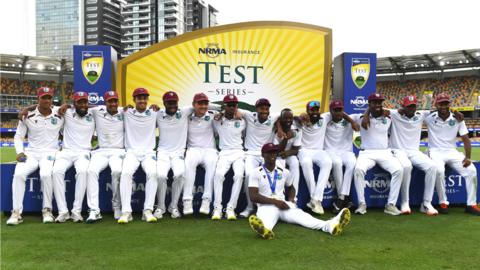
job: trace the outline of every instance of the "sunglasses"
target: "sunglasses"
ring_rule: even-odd
[[[308,103],[308,107],[320,107],[320,102],[318,101],[311,101]]]

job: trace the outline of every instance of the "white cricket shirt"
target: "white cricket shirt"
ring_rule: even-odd
[[[362,127],[360,127],[361,143],[361,148],[365,150],[384,149],[388,149],[388,132],[392,122],[390,118],[382,116],[375,118],[370,114],[370,125],[367,131]],[[361,126],[361,122],[363,118],[363,114],[353,114],[349,116]]]
[[[68,108],[64,116],[65,120],[63,134],[63,149],[80,150],[91,150],[91,140],[93,135],[95,131],[95,123],[93,115],[91,109],[88,109],[87,114],[82,117],[76,113],[75,108]]]
[[[193,107],[187,107],[180,109],[178,109],[176,113],[171,116],[166,113],[165,109],[158,111],[157,118],[157,125],[159,129],[159,139],[157,151],[174,152],[180,151],[185,149],[187,140],[188,124],[188,119],[193,111]]]
[[[219,121],[215,121],[213,122],[215,130],[218,134],[219,138],[219,148],[222,150],[227,150],[238,149],[243,150],[243,141],[242,139],[243,133],[246,127],[245,119],[232,119],[230,120],[224,117]]]
[[[302,134],[301,130],[296,127],[293,124],[291,128],[291,129],[293,133],[294,134],[292,138],[288,139],[285,148],[285,150],[289,150],[293,147],[291,146],[301,146],[302,144]],[[276,133],[274,139],[273,143],[278,145],[282,141],[278,136]]]
[[[120,108],[116,115],[111,115],[107,110],[106,106],[98,106],[91,109],[92,113],[95,120],[96,130],[99,146],[101,148],[113,148],[124,149],[124,117],[123,112]]]
[[[352,152],[353,130],[350,123],[344,119],[342,119],[338,122],[335,122],[332,120],[328,122],[325,135],[325,141],[324,146],[326,150],[345,151]]]
[[[187,144],[188,148],[192,147],[201,148],[209,148],[216,149],[215,145],[214,130],[213,126],[214,118],[215,113],[211,111],[207,111],[203,117],[196,117],[193,112],[188,119],[188,133]]]
[[[59,133],[63,126],[65,118],[58,116],[58,107],[53,107],[50,115],[44,117],[38,110],[38,108],[31,112],[29,112],[26,118],[18,123],[17,129],[14,138],[14,143],[17,155],[26,151],[23,144],[25,136],[28,135],[28,146],[26,150],[59,150]]]
[[[395,149],[412,150],[418,150],[420,142],[422,125],[425,118],[429,113],[429,111],[416,111],[413,117],[409,119],[407,116],[399,114],[397,110],[390,110],[390,113],[392,121],[390,136],[390,147]]]
[[[461,136],[468,134],[468,130],[464,121],[460,122],[454,118],[453,114],[451,112],[449,117],[444,121],[438,116],[438,112],[433,112],[426,117],[425,121],[427,125],[428,129],[428,141],[429,149],[456,149],[457,133]]]
[[[264,144],[273,142],[274,132],[274,125],[277,120],[279,116],[270,114],[267,119],[267,120],[262,123],[258,120],[258,113],[244,110],[241,110],[243,118],[246,120],[247,129],[246,127],[245,146],[246,150],[252,152],[257,152],[260,154],[261,149]]]
[[[124,114],[125,142],[125,148],[128,150],[135,150],[150,151],[155,149],[155,143],[156,135],[155,133],[157,116],[157,112],[150,109],[144,110],[146,111],[140,113],[135,109],[129,108]]]
[[[324,146],[325,136],[327,124],[331,119],[329,114],[324,113],[318,121],[318,122],[310,126],[303,125],[301,129],[302,133],[302,148],[304,149],[319,150],[323,150]]]
[[[262,165],[259,167],[255,168],[249,177],[248,186],[258,188],[259,194],[266,197],[273,198],[279,200],[285,200],[284,189],[285,191],[285,186],[292,186],[294,180],[290,177],[290,173],[287,169],[283,169],[277,166],[275,168],[272,172],[264,169]],[[268,179],[267,175],[269,175],[272,183],[275,183],[274,188],[274,192],[272,192],[272,187]],[[276,181],[274,181],[275,169],[277,173]]]

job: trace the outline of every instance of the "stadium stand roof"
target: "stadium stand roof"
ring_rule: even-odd
[[[403,74],[411,72],[430,72],[441,71],[449,69],[461,69],[465,68],[480,69],[480,48],[474,49],[455,51],[442,53],[426,54],[406,56],[389,57],[379,58],[377,60],[377,74],[387,74],[398,73]]]
[[[61,72],[66,75],[73,75],[73,60],[51,58],[47,57],[26,56],[22,55],[12,55],[2,54],[0,57],[0,71],[20,72],[18,73],[26,72],[30,72],[46,74],[58,74]]]

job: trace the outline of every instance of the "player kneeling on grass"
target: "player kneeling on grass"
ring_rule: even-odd
[[[293,186],[293,182],[288,170],[276,166],[276,161],[278,153],[280,149],[276,144],[268,143],[263,146],[261,152],[264,160],[264,164],[253,171],[250,177],[249,186],[249,191],[252,202],[257,203],[258,207],[257,214],[250,216],[249,221],[251,228],[260,235],[263,239],[271,239],[274,237],[273,228],[279,219],[285,222],[290,223],[297,224],[307,228],[324,231],[333,235],[338,235],[342,233],[343,229],[350,221],[350,211],[346,208],[342,209],[338,215],[327,221],[317,219],[297,207],[294,202],[295,196],[295,190]],[[285,200],[285,185],[288,200]]]
[[[465,209],[466,212],[475,215],[480,215],[480,209],[477,204],[477,172],[475,167],[471,161],[471,145],[466,126],[464,121],[459,121],[450,110],[450,98],[446,93],[442,93],[436,96],[435,105],[438,111],[432,113],[427,116],[425,120],[428,130],[429,155],[437,166],[437,170],[436,187],[439,199],[440,206],[439,211],[442,214],[447,214],[449,203],[447,199],[445,187],[445,165],[448,165],[460,174],[465,180],[467,196],[467,205]],[[456,143],[457,133],[461,136],[464,145],[465,155],[456,149]]]
[[[12,183],[12,192],[13,208],[11,217],[6,222],[7,225],[17,225],[23,222],[22,215],[23,205],[23,201],[27,176],[32,173],[38,168],[40,168],[40,179],[42,184],[43,206],[43,223],[50,223],[54,222],[54,218],[52,214],[52,196],[53,190],[52,173],[55,157],[59,147],[58,142],[59,136],[59,132],[63,125],[64,120],[57,115],[57,108],[52,108],[52,97],[54,92],[52,88],[42,87],[37,90],[38,103],[32,112],[26,112],[26,117],[21,117],[14,137],[15,147],[17,154],[17,162]],[[27,134],[28,136],[29,146],[24,150],[23,140]]]

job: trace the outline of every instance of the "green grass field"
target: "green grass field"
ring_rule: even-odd
[[[342,235],[336,237],[290,224],[280,223],[275,228],[276,238],[272,240],[262,240],[252,232],[246,220],[213,222],[205,218],[187,218],[177,219],[165,218],[154,224],[146,224],[136,216],[132,224],[118,225],[109,214],[100,223],[92,224],[41,224],[39,215],[26,215],[24,224],[14,227],[6,226],[4,217],[1,222],[1,269],[231,269],[470,269],[478,264],[478,245],[480,237],[479,223],[480,217],[463,214],[463,208],[451,208],[451,214],[434,217],[428,217],[416,211],[410,216],[388,216],[379,210],[370,210],[366,216],[352,216],[352,221]]]
[[[1,163],[6,163],[15,161],[16,154],[14,148],[10,148],[5,147],[1,148],[0,147]],[[473,147],[472,150],[472,159],[476,161],[480,161],[480,147]],[[463,147],[461,147],[457,149],[460,151],[463,152]],[[421,150],[423,151],[426,149],[422,147]]]

